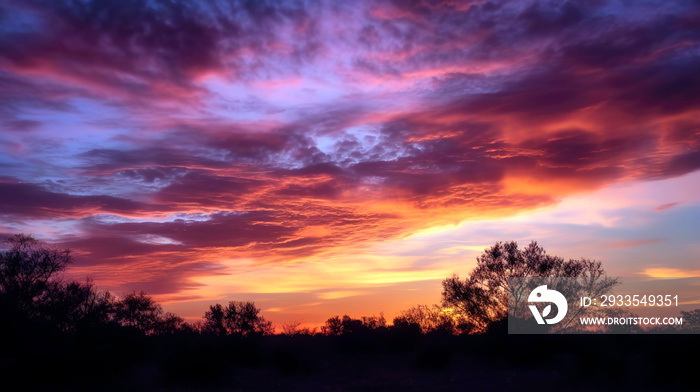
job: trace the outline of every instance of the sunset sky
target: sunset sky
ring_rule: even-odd
[[[463,277],[474,267],[476,255],[497,241],[516,240],[523,246],[534,240],[556,256],[599,259],[610,274],[622,276],[700,276],[700,6],[693,0],[627,1],[213,1],[0,1],[0,236],[23,232],[74,251],[75,261],[68,273],[76,279],[92,278],[99,289],[119,294],[144,289],[170,310],[191,320],[200,318],[211,303],[252,299],[275,324],[296,320],[313,326],[336,314],[393,316],[412,305],[439,303],[442,279],[458,272]]]

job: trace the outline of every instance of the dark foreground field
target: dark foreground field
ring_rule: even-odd
[[[544,336],[512,336],[504,335],[456,336],[438,333],[422,335],[413,331],[382,329],[371,333],[334,336],[284,336],[222,337],[186,333],[152,337],[126,333],[120,330],[75,336],[30,333],[24,336],[4,336],[0,350],[1,390],[155,391],[473,391],[528,390],[696,390],[699,340],[697,335],[635,336],[612,335]]]

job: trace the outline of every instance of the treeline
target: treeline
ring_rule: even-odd
[[[454,275],[443,282],[442,304],[414,306],[388,322],[383,315],[354,318],[347,315],[330,317],[319,329],[300,328],[299,321],[281,325],[281,334],[277,334],[252,301],[210,305],[200,322],[188,323],[161,308],[147,293],[135,292],[119,297],[97,291],[92,283],[62,281],[58,276],[72,261],[71,251],[54,248],[26,235],[14,235],[6,241],[6,250],[0,252],[0,391],[182,390],[273,390],[296,391],[388,390],[405,391],[477,390],[540,389],[542,379],[557,379],[560,386],[573,381],[592,390],[602,385],[642,389],[652,386],[676,389],[684,384],[683,374],[692,374],[695,364],[674,353],[698,343],[695,336],[679,342],[673,334],[643,341],[649,336],[570,336],[520,337],[506,334],[507,284],[507,276],[567,276],[589,277],[602,291],[615,283],[606,278],[600,263],[586,260],[565,260],[548,254],[535,243],[521,249],[514,242],[498,243],[479,256],[476,268],[464,280]],[[683,314],[689,321],[700,322],[700,311]],[[638,366],[650,370],[640,375]]]
[[[133,292],[118,298],[107,292],[98,292],[91,282],[64,282],[58,275],[73,261],[70,250],[56,248],[42,243],[29,235],[19,234],[5,240],[9,249],[0,254],[0,311],[3,321],[0,326],[5,334],[20,334],[31,325],[64,333],[76,333],[108,327],[117,327],[148,335],[165,335],[177,332],[191,332],[225,334],[273,334],[272,324],[260,315],[260,310],[250,302],[231,302],[225,307],[219,304],[211,306],[201,323],[189,324],[175,314],[163,311],[162,307],[144,292]]]
[[[199,322],[188,323],[176,314],[166,312],[145,292],[133,292],[117,298],[108,292],[98,292],[91,282],[64,281],[58,277],[73,260],[70,250],[57,248],[41,242],[29,235],[17,234],[5,240],[6,250],[0,253],[0,313],[3,317],[0,332],[7,334],[20,334],[31,326],[71,334],[108,328],[120,328],[148,336],[191,333],[225,336],[233,335],[245,337],[275,334],[275,327],[260,314],[261,310],[249,301],[230,301],[227,305],[216,304],[209,307]],[[389,329],[422,333],[479,334],[490,332],[505,333],[509,308],[512,323],[531,316],[523,297],[512,293],[524,292],[526,288],[509,286],[508,277],[567,277],[584,279],[585,285],[558,286],[558,290],[573,298],[609,293],[620,281],[607,277],[601,263],[585,259],[568,260],[549,254],[535,242],[519,249],[516,242],[499,242],[484,251],[477,259],[477,267],[464,279],[454,276],[443,280],[442,304],[415,306],[402,312],[388,323],[383,314],[356,319],[347,315],[330,317],[321,328],[299,328],[299,321],[281,325],[281,333],[287,335],[324,335],[333,336],[371,331],[384,331]],[[700,324],[700,310],[681,313],[686,321],[681,330],[694,331]],[[578,327],[562,321],[552,331],[572,330]],[[588,316],[605,315],[606,309],[590,310]],[[580,314],[571,312],[572,319]]]
[[[274,325],[260,314],[261,310],[251,301],[230,301],[227,305],[214,304],[205,312],[201,321],[187,323],[177,315],[163,310],[155,300],[144,292],[133,292],[117,297],[108,292],[98,292],[92,282],[64,281],[58,276],[74,261],[70,250],[57,248],[41,242],[29,235],[17,234],[5,240],[7,249],[0,254],[0,313],[3,319],[0,329],[4,336],[16,336],[37,328],[58,333],[77,334],[118,328],[147,336],[195,333],[222,336],[236,335],[241,337],[271,335],[275,333]],[[443,307],[419,305],[403,312],[390,323],[382,316],[366,316],[356,319],[347,315],[330,317],[321,328],[299,328],[299,321],[281,325],[281,333],[288,336],[321,334],[333,336],[371,331],[383,331],[392,328],[423,333],[438,331],[457,333],[466,329],[457,322],[457,318]]]
[[[29,235],[17,234],[5,240],[7,249],[0,253],[0,313],[3,317],[0,329],[4,336],[20,335],[37,328],[58,333],[74,334],[119,329],[149,336],[195,333],[222,336],[238,335],[243,337],[271,335],[275,333],[274,325],[260,314],[261,310],[249,301],[232,301],[225,305],[219,304],[212,305],[204,314],[201,321],[188,323],[175,314],[166,311],[143,291],[129,293],[119,298],[107,292],[98,292],[92,282],[63,281],[58,276],[74,261],[70,250],[57,248],[41,242]],[[391,328],[422,333],[437,331],[456,333],[469,330],[445,307],[420,305],[403,312],[390,323],[382,316],[367,316],[356,319],[347,315],[330,317],[321,328],[299,328],[300,322],[287,323],[281,326],[281,333],[288,336],[321,334],[333,336],[371,331],[384,331]]]
[[[0,311],[6,321],[1,326],[6,334],[21,333],[31,325],[71,334],[110,328],[120,328],[149,336],[179,333],[192,333],[228,336],[272,335],[276,331],[271,322],[265,319],[253,302],[232,301],[225,305],[214,304],[205,312],[201,321],[188,323],[176,314],[166,312],[145,292],[133,292],[117,298],[108,292],[98,292],[91,282],[64,282],[58,275],[67,268],[73,260],[70,250],[53,247],[41,242],[29,235],[17,234],[5,240],[7,250],[0,254]],[[493,293],[477,291],[480,282],[462,281],[455,277],[445,280],[444,305],[418,305],[403,312],[388,323],[384,316],[366,316],[356,319],[347,315],[330,317],[320,329],[299,328],[300,322],[281,325],[281,333],[287,335],[326,335],[333,336],[393,329],[418,333],[440,332],[452,334],[482,332],[503,326],[505,302],[488,302],[483,298]],[[498,310],[487,314],[476,306],[486,306]],[[502,244],[497,244],[498,252],[507,253],[510,245],[505,246],[506,251],[501,252]],[[499,255],[492,256],[492,261],[503,258]]]

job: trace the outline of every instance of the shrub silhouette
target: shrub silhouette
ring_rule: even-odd
[[[426,305],[418,305],[403,311],[400,315],[394,318],[393,323],[396,326],[401,326],[414,324],[418,326],[423,333],[435,331],[442,331],[450,333],[455,333],[460,329],[459,322],[459,318],[449,310],[437,305],[430,306]]]
[[[359,319],[355,319],[347,315],[330,317],[321,328],[321,332],[325,335],[332,336],[347,334],[360,333],[373,330],[387,329],[386,320],[382,312],[379,316],[363,316]]]
[[[214,332],[222,336],[231,335],[236,335],[247,336],[255,334],[264,335],[270,335],[274,333],[274,329],[271,322],[267,321],[264,317],[259,314],[261,310],[255,306],[254,302],[247,301],[245,302],[230,301],[228,305],[224,307],[220,304],[210,305],[210,310],[206,311],[204,317],[205,321],[204,326],[205,331]]]

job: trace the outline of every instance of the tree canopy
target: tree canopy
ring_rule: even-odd
[[[267,321],[264,317],[260,315],[260,309],[256,307],[254,303],[249,301],[245,302],[231,301],[225,307],[220,304],[211,305],[209,311],[206,311],[204,317],[205,321],[204,325],[205,329],[217,333],[222,336],[229,335],[239,335],[246,336],[254,334],[260,334],[265,335],[274,333],[274,329],[271,322]]]
[[[5,242],[9,249],[4,252],[0,253],[0,296],[9,303],[13,304],[19,310],[30,314],[35,312],[38,308],[38,302],[46,298],[45,293],[52,288],[52,280],[55,284],[56,275],[63,270],[73,261],[70,250],[52,247],[41,242],[30,235],[17,234],[8,238]]]
[[[566,287],[567,291],[573,291],[599,294],[606,292],[618,283],[617,279],[607,278],[600,262],[586,259],[570,260],[566,261],[560,257],[547,254],[545,250],[534,241],[524,248],[518,248],[517,241],[498,242],[477,257],[477,265],[465,280],[461,280],[457,274],[443,281],[442,301],[444,306],[453,308],[462,313],[468,321],[466,329],[472,332],[483,332],[496,322],[503,321],[508,315],[509,306],[519,318],[527,316],[521,312],[526,300],[526,294],[522,287],[510,287],[508,278],[515,277],[563,278],[582,278],[586,283],[571,287]]]

